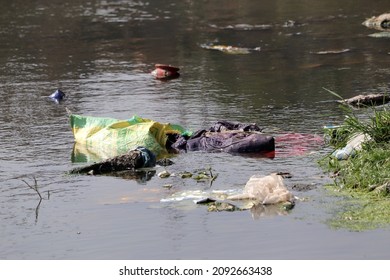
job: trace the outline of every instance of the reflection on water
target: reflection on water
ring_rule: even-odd
[[[381,243],[387,231],[376,230],[363,237],[327,229],[322,222],[329,213],[326,207],[330,202],[320,188],[328,179],[317,166],[317,159],[326,153],[319,140],[324,125],[340,124],[344,117],[332,98],[323,88],[333,90],[346,98],[363,93],[382,93],[388,91],[389,58],[388,39],[368,37],[372,32],[360,24],[367,18],[382,13],[389,1],[310,1],[306,0],[216,1],[102,1],[98,0],[43,1],[4,1],[0,14],[0,94],[0,182],[1,258],[139,258],[220,258],[227,241],[238,236],[257,243],[259,234],[271,236],[265,244],[260,244],[265,255],[260,256],[256,246],[232,245],[236,258],[359,258],[382,258],[387,255]],[[198,206],[188,210],[168,206],[159,202],[173,193],[204,188],[193,180],[162,179],[150,173],[127,174],[123,177],[105,176],[70,176],[66,173],[77,164],[72,161],[74,140],[70,128],[66,108],[77,114],[125,119],[135,115],[166,123],[176,123],[193,131],[207,127],[219,120],[255,122],[276,137],[278,151],[274,159],[245,157],[223,153],[183,153],[173,157],[175,164],[165,169],[175,172],[199,169],[210,166],[220,174],[213,184],[212,189],[240,189],[253,174],[265,175],[277,171],[288,171],[294,176],[286,182],[289,186],[297,184],[313,184],[318,187],[304,193],[313,199],[298,204],[288,216],[252,221],[246,213],[208,213]],[[150,73],[156,63],[172,64],[180,68],[180,78],[168,81],[156,80]],[[21,180],[36,177],[41,193],[50,192],[50,200],[43,201],[39,208],[39,218],[35,224],[36,197]],[[233,46],[261,50],[242,54],[233,54],[203,49],[202,44]],[[66,93],[67,99],[57,105],[48,98],[58,88]],[[290,243],[276,249],[271,245],[283,243],[285,226],[289,228]],[[208,255],[198,250],[199,239],[209,246]],[[292,140],[284,135],[303,135]],[[48,249],[40,246],[43,241],[49,244]],[[157,167],[153,170],[158,173],[165,168]],[[171,183],[172,189],[162,188]],[[325,242],[317,243],[316,236]]]

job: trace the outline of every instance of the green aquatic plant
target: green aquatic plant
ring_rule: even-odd
[[[331,228],[338,229],[345,229],[351,231],[360,231],[371,230],[383,227],[386,227],[390,225],[390,197],[383,197],[380,193],[344,189],[340,189],[334,186],[328,186],[327,188],[331,195],[336,195],[343,198],[335,205],[336,211],[334,215],[329,219],[328,218],[327,223]]]

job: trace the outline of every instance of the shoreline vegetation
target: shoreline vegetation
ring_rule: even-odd
[[[357,110],[343,103],[340,108],[346,113],[346,117],[342,125],[332,128],[325,129],[325,137],[327,144],[336,150],[319,161],[320,166],[334,178],[334,184],[326,187],[332,194],[341,196],[340,205],[336,205],[343,210],[327,222],[332,228],[360,231],[390,226],[390,112],[386,106],[377,107],[371,106],[366,106]],[[362,135],[366,136],[358,148],[350,150],[350,155],[342,159],[335,156],[336,152],[345,149],[355,135]],[[339,98],[342,98],[335,93],[325,89]]]

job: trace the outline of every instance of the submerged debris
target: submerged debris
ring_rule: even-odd
[[[379,33],[375,33],[368,35],[369,37],[378,38],[390,38],[390,32],[377,32]]]
[[[183,179],[186,178],[190,178],[194,175],[190,172],[186,171],[179,173],[179,177]]]
[[[316,188],[316,185],[314,184],[295,184],[290,188],[296,191],[303,192],[312,190]]]
[[[366,95],[358,95],[354,97],[348,99],[344,99],[338,102],[358,107],[363,106],[369,106],[382,105],[386,103],[390,102],[390,97],[389,95],[381,94],[370,94]]]
[[[167,158],[163,158],[156,161],[157,166],[158,165],[163,166],[169,166],[174,164],[174,163],[171,159]]]
[[[386,195],[390,193],[390,181],[387,182],[379,186],[373,186],[373,192],[378,193],[386,194]]]
[[[270,24],[258,24],[254,25],[250,24],[236,24],[224,26],[218,26],[213,24],[209,26],[214,28],[221,29],[228,29],[245,31],[258,30],[268,30],[272,28],[272,25]]]
[[[103,174],[121,171],[128,170],[134,170],[139,168],[148,167],[153,167],[156,163],[156,159],[154,154],[149,150],[143,147],[139,147],[134,150],[130,150],[128,153],[118,156],[99,162],[89,165],[84,167],[76,168],[70,171],[71,174],[83,174],[94,175]]]
[[[238,207],[230,203],[224,202],[212,202],[208,207],[208,211],[211,212],[229,211],[239,211],[242,210]]]
[[[345,53],[350,51],[350,49],[334,49],[332,50],[328,50],[318,51],[314,53],[320,55],[333,54],[340,54]]]
[[[208,198],[204,198],[197,200],[193,201],[197,204],[208,204],[216,202],[216,199],[211,198],[207,197]]]
[[[238,47],[227,45],[216,45],[206,44],[202,44],[201,47],[205,49],[213,50],[217,50],[228,54],[248,54],[254,51],[260,51],[261,49],[260,47],[252,48]]]
[[[159,174],[158,172],[158,177],[163,178],[167,178],[171,176],[171,173],[165,170],[163,172],[162,170]]]
[[[162,187],[166,189],[170,189],[174,186],[171,184],[166,184],[162,186]]]

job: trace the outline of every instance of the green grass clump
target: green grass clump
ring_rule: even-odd
[[[350,157],[346,160],[338,160],[330,155],[321,160],[320,163],[327,171],[332,172],[337,175],[335,181],[336,184],[344,188],[357,189],[371,191],[377,187],[390,182],[390,111],[384,109],[379,111],[373,108],[367,112],[372,112],[371,116],[363,118],[355,115],[353,111],[347,108],[343,107],[347,114],[344,124],[338,128],[331,130],[327,130],[327,134],[328,144],[337,149],[345,146],[350,137],[358,133],[364,133],[372,139],[362,144],[362,150],[358,151],[355,155]]]
[[[335,177],[335,183],[341,188],[356,189],[368,191],[371,191],[380,186],[390,182],[390,143],[384,143],[378,144],[376,143],[369,143],[363,146],[363,150],[360,151],[354,156],[345,161],[339,161],[333,158],[329,158],[328,169],[338,176]]]
[[[324,169],[332,174],[334,178],[334,185],[327,187],[332,189],[334,193],[346,197],[339,206],[342,210],[337,213],[328,223],[332,228],[344,228],[355,231],[367,230],[390,225],[390,112],[384,107],[380,110],[374,107],[367,107],[364,117],[359,109],[360,116],[357,116],[355,111],[344,104],[341,108],[345,111],[347,116],[344,122],[339,128],[326,130],[326,135],[328,140],[328,144],[336,149],[344,147],[351,136],[358,133],[362,133],[370,136],[371,140],[363,143],[362,149],[356,152],[354,156],[350,156],[347,160],[338,160],[331,154],[320,160],[320,164]]]

